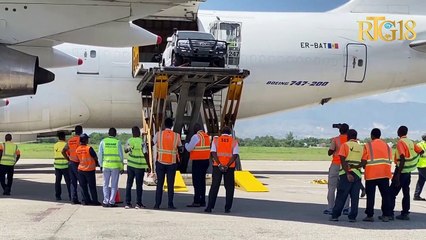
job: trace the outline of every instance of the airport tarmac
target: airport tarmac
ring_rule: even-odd
[[[189,187],[189,193],[175,193],[175,202],[176,210],[153,210],[155,187],[144,186],[143,203],[149,208],[141,210],[118,208],[106,208],[90,206],[72,205],[66,201],[56,202],[54,196],[54,176],[51,164],[52,160],[23,160],[18,163],[11,197],[0,196],[0,239],[331,239],[423,239],[426,233],[426,202],[412,201],[411,221],[394,221],[386,223],[377,221],[370,223],[360,221],[364,216],[365,198],[360,200],[358,223],[349,223],[346,216],[342,216],[339,222],[330,222],[322,212],[326,207],[326,199],[327,185],[311,184],[313,179],[325,179],[329,162],[243,161],[243,168],[250,170],[271,190],[265,193],[252,193],[236,190],[233,209],[230,214],[224,214],[224,187],[221,188],[215,210],[210,214],[204,213],[202,208],[187,208],[186,205],[192,202],[193,188]],[[102,174],[97,174],[98,197],[102,197]],[[124,198],[126,177],[124,174],[120,179],[120,193]],[[375,217],[381,215],[379,210],[380,198],[377,190],[376,211]],[[413,175],[411,186],[411,194],[414,190],[417,175]],[[398,196],[397,210],[401,209],[401,196]],[[163,208],[167,205],[166,193],[163,198]]]

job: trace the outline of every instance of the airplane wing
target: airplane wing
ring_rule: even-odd
[[[33,46],[38,39],[46,38],[50,40],[61,42],[65,42],[116,47],[124,47],[136,45],[148,45],[157,43],[157,36],[131,24],[131,21],[158,13],[182,4],[188,3],[188,0],[161,0],[157,1],[147,0],[124,0],[120,1],[110,0],[77,0],[72,2],[63,0],[40,0],[26,1],[29,3],[15,3],[16,1],[0,0],[0,9],[2,9],[2,16],[0,16],[0,44],[11,45],[19,44],[29,46]],[[98,40],[101,44],[96,44]]]
[[[329,12],[340,13],[350,12],[355,13],[371,13],[394,14],[419,15],[426,15],[426,1],[422,0],[352,0],[347,3]]]

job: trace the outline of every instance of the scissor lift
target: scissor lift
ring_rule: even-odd
[[[247,70],[232,68],[213,68],[191,67],[166,67],[162,68],[157,67],[146,70],[137,88],[141,94],[143,106],[142,118],[148,120],[143,122],[144,128],[147,132],[148,152],[151,164],[153,157],[151,142],[152,136],[161,129],[165,118],[170,117],[174,118],[174,127],[173,131],[186,136],[186,141],[190,139],[194,133],[193,128],[196,123],[202,123],[207,126],[207,130],[210,135],[218,135],[221,126],[227,125],[233,127],[237,117],[240,102],[244,79],[251,73]],[[228,88],[224,101],[224,107],[215,100],[215,95]],[[181,162],[180,171],[186,172],[189,156],[184,155]]]

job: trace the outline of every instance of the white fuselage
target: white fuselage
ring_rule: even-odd
[[[246,118],[318,103],[323,99],[337,99],[365,95],[423,83],[426,72],[426,58],[424,53],[413,50],[409,46],[410,41],[397,40],[392,42],[378,41],[366,41],[361,44],[358,40],[359,22],[375,14],[295,13],[260,13],[199,11],[200,26],[207,32],[209,24],[219,18],[224,21],[235,21],[242,22],[242,43],[240,67],[251,71],[251,75],[245,80],[239,118]],[[80,57],[86,52],[85,62],[82,66],[56,69],[51,70],[57,75],[54,82],[39,87],[37,95],[12,98],[8,106],[0,108],[0,131],[21,132],[42,132],[64,128],[79,124],[92,128],[105,128],[109,127],[128,128],[141,123],[141,98],[136,88],[140,80],[131,76],[132,48],[103,48],[66,44],[56,47],[62,51]],[[392,19],[396,21],[410,19],[416,21],[417,25],[415,29],[419,38],[426,33],[426,16],[386,15],[386,19]],[[91,59],[91,50],[95,51],[96,56]]]

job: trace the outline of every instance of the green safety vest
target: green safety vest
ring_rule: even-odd
[[[361,162],[363,151],[363,146],[357,142],[351,141],[347,142],[343,144],[349,145],[348,146],[350,150],[348,155],[345,160],[348,164],[351,171],[361,178],[362,174],[361,170],[357,168],[353,168],[353,166],[359,165]],[[339,173],[339,175],[343,175],[347,173],[344,170],[342,166],[341,169]]]
[[[16,151],[18,150],[18,146],[15,143],[8,141],[4,143],[3,144],[3,154],[1,159],[0,162],[1,165],[10,166],[14,166],[16,163]]]
[[[426,141],[421,141],[418,145],[418,146],[425,151],[425,154],[421,156],[420,156],[417,166],[419,168],[426,168]]]
[[[414,147],[414,142],[411,140],[407,138],[401,138],[400,141],[403,141],[408,147],[410,155],[410,158],[406,158],[404,168],[402,169],[402,173],[410,173],[415,170],[416,170],[417,164],[419,159],[419,155],[415,152]],[[396,164],[399,168],[400,163],[400,159],[399,158],[401,154],[397,148],[396,152],[396,156],[397,162]]]
[[[128,166],[139,169],[144,169],[148,168],[148,166],[145,159],[143,154],[142,147],[143,142],[141,138],[139,137],[133,137],[128,140],[128,143],[131,150],[128,154],[127,160]]]
[[[66,142],[61,140],[54,144],[54,168],[57,169],[67,169],[68,167],[68,161],[63,157],[62,152],[62,151],[66,144]]]
[[[118,146],[119,148],[119,140],[115,138],[111,137],[110,137],[103,139],[103,168],[114,169],[124,169],[123,163],[122,162],[120,158],[119,151]]]

